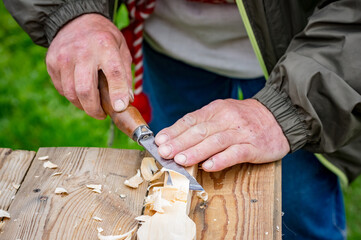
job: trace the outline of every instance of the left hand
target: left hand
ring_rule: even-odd
[[[258,101],[253,99],[241,100],[228,99],[226,100],[217,100],[198,110],[186,115],[170,127],[164,129],[158,133],[155,139],[156,143],[159,147],[159,152],[162,157],[166,159],[173,159],[179,164],[186,166],[190,166],[206,160],[201,167],[206,171],[218,171],[236,164],[245,162],[256,163],[264,163],[278,160],[285,156],[290,150],[288,141],[284,135],[281,128],[270,111]]]

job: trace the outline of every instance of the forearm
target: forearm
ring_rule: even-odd
[[[361,74],[361,50],[358,46],[361,39],[361,34],[359,30],[361,25],[361,4],[357,1],[350,0],[333,2],[321,9],[317,9],[304,30],[293,39],[286,53],[275,67],[265,88],[254,97],[262,102],[266,107],[272,111],[283,130],[290,143],[292,152],[302,147],[315,152],[332,152],[345,145],[361,134],[361,83],[358,78]]]
[[[60,28],[73,19],[87,13],[98,13],[110,19],[112,9],[114,4],[112,0],[106,0],[96,1],[98,0],[76,1],[42,0],[3,0],[6,7],[18,23],[29,35],[36,44],[46,47],[48,47]]]

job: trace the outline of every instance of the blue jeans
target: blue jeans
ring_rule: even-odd
[[[319,239],[336,240],[345,239],[346,233],[345,215],[342,192],[337,177],[323,166],[312,153],[303,150],[299,150],[284,157],[282,163],[282,197],[283,225],[282,229],[283,239]],[[243,94],[243,98],[250,98],[264,86],[265,82],[264,78],[248,79],[235,79],[226,77],[188,65],[154,51],[148,44],[144,42],[144,91],[150,98],[153,119],[150,124],[151,128],[156,132],[172,124],[187,113],[198,109],[217,99],[238,98],[238,88]]]

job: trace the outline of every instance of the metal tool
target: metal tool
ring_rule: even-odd
[[[155,159],[162,166],[168,169],[173,170],[180,173],[188,178],[190,182],[189,188],[192,190],[200,191],[204,190],[201,185],[197,182],[195,178],[188,173],[182,166],[178,164],[173,160],[166,160],[161,157],[158,152],[158,148],[156,144],[155,145],[154,135],[147,125],[145,121],[139,112],[135,107],[130,104],[124,111],[120,112],[116,112],[114,111],[110,101],[107,81],[102,71],[99,71],[99,87],[101,98],[102,106],[105,112],[110,116],[117,127],[127,135],[135,141],[146,149]]]

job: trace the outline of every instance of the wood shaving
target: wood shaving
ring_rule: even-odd
[[[90,184],[85,186],[88,188],[93,190],[92,191],[97,193],[101,193],[101,191],[102,185],[98,185]]]
[[[54,169],[58,168],[58,165],[55,164],[49,161],[47,161],[43,163],[43,167],[46,168]]]
[[[2,209],[0,209],[0,218],[9,218],[10,220],[10,214],[6,211]]]
[[[149,209],[157,212],[150,217],[139,216],[140,220],[144,220],[141,226],[137,232],[137,240],[167,240],[171,239],[192,240],[196,238],[196,224],[187,216],[187,200],[189,192],[189,180],[184,176],[171,170],[163,169],[160,172],[168,172],[164,180],[164,187],[157,187],[153,188],[153,194],[148,195],[146,199],[146,205],[148,205]],[[172,185],[168,185],[167,180],[170,176],[172,180]]]
[[[152,188],[156,186],[162,185],[165,183],[161,182],[157,182],[157,183],[150,184],[147,188],[148,191]]]
[[[63,194],[68,194],[68,192],[65,188],[59,187],[57,187],[54,192],[56,194],[60,194],[58,195]]]
[[[120,196],[119,194],[120,198],[124,199],[125,197],[126,199],[126,195],[124,194],[120,194]]]
[[[103,232],[103,228],[99,227],[97,227],[97,230],[99,233]]]
[[[141,176],[140,171],[138,168],[137,172],[138,173],[129,179],[124,181],[124,184],[129,187],[134,188],[138,188],[139,185],[143,182],[143,178]]]
[[[104,220],[103,219],[99,217],[94,216],[94,217],[91,218],[93,219],[100,222]]]
[[[148,220],[152,217],[148,215],[143,215],[136,217],[135,220],[142,222],[143,222]]]
[[[155,159],[152,157],[144,157],[141,163],[141,173],[143,177],[146,181],[150,181],[153,177],[154,173],[158,171],[159,170],[155,162]]]
[[[49,156],[41,156],[43,157],[39,157],[38,160],[43,161],[50,159],[49,158]]]
[[[62,174],[62,172],[56,172],[51,175],[52,176],[57,176]]]
[[[136,226],[128,232],[120,235],[110,235],[106,236],[101,234],[102,231],[103,231],[104,230],[100,228],[100,229],[98,227],[98,235],[98,239],[103,240],[130,240],[132,237],[137,228],[137,226]],[[101,232],[99,230],[102,230]]]
[[[206,202],[208,199],[208,193],[204,191],[200,191],[199,193],[199,190],[196,194],[199,199],[203,200],[203,202]]]
[[[20,184],[12,183],[12,185],[17,191],[20,187]]]
[[[0,231],[1,231],[5,224],[5,221],[0,221]]]

